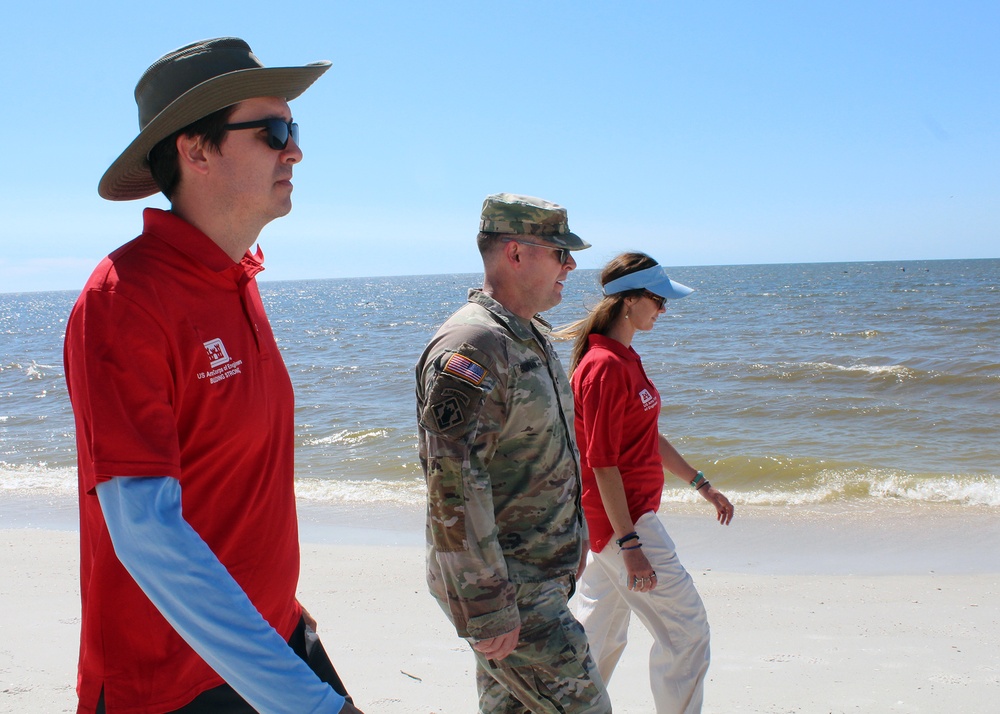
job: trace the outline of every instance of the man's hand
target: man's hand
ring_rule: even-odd
[[[317,631],[317,622],[305,608],[299,603],[304,621],[307,629],[311,629],[314,633]]]
[[[588,539],[583,541],[581,557],[576,575],[577,583],[581,580],[587,564],[588,557],[590,550],[590,541]]]
[[[517,645],[521,626],[519,625],[514,630],[498,637],[482,640],[475,643],[473,647],[476,651],[482,654],[488,659],[497,660],[501,660],[513,652]]]

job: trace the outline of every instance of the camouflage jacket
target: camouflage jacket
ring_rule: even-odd
[[[537,317],[528,324],[480,290],[470,290],[468,303],[447,320],[427,346],[416,368],[420,458],[427,482],[428,584],[463,638],[486,639],[512,631],[521,622],[515,601],[515,584],[544,581],[576,573],[587,531],[580,507],[580,477],[571,388],[559,358],[545,336],[549,326]]]

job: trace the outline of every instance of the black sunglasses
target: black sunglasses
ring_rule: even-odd
[[[503,242],[515,242],[521,244],[525,244],[544,248],[550,250],[556,251],[556,255],[557,259],[561,265],[565,265],[568,261],[570,257],[570,250],[567,248],[552,246],[511,238],[503,239]]]
[[[648,290],[645,290],[643,296],[653,301],[656,305],[658,309],[662,309],[666,302],[666,298],[657,295],[653,293]]]
[[[267,132],[267,143],[271,149],[279,151],[286,148],[290,137],[298,146],[299,142],[299,128],[297,123],[277,118],[269,118],[260,120],[223,125],[225,130],[237,130],[259,128],[264,128]]]

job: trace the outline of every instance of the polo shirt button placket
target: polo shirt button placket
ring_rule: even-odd
[[[237,286],[242,310],[249,326],[252,330],[258,353],[261,352],[260,330],[254,314],[252,314],[247,298],[247,287],[254,275],[262,269],[259,265],[252,264],[248,265],[246,259],[239,264],[238,268],[240,272],[237,278]]]

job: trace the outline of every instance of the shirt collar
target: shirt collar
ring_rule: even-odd
[[[209,237],[197,228],[171,212],[153,208],[146,208],[143,213],[144,225],[144,233],[152,235],[166,243],[208,269],[219,274],[231,273],[238,282],[248,281],[264,269],[263,264],[264,257],[259,245],[256,253],[247,252],[239,263],[235,262],[224,250]]]
[[[535,315],[531,321],[527,321],[511,312],[491,296],[479,289],[474,288],[469,290],[468,300],[484,307],[492,313],[507,326],[510,331],[522,341],[539,340],[540,335],[536,335],[535,330],[544,335],[551,331],[551,326],[539,315]]]
[[[634,361],[640,361],[639,356],[631,346],[627,347],[613,338],[597,334],[591,334],[587,337],[590,348],[599,347],[612,352],[624,358]]]

